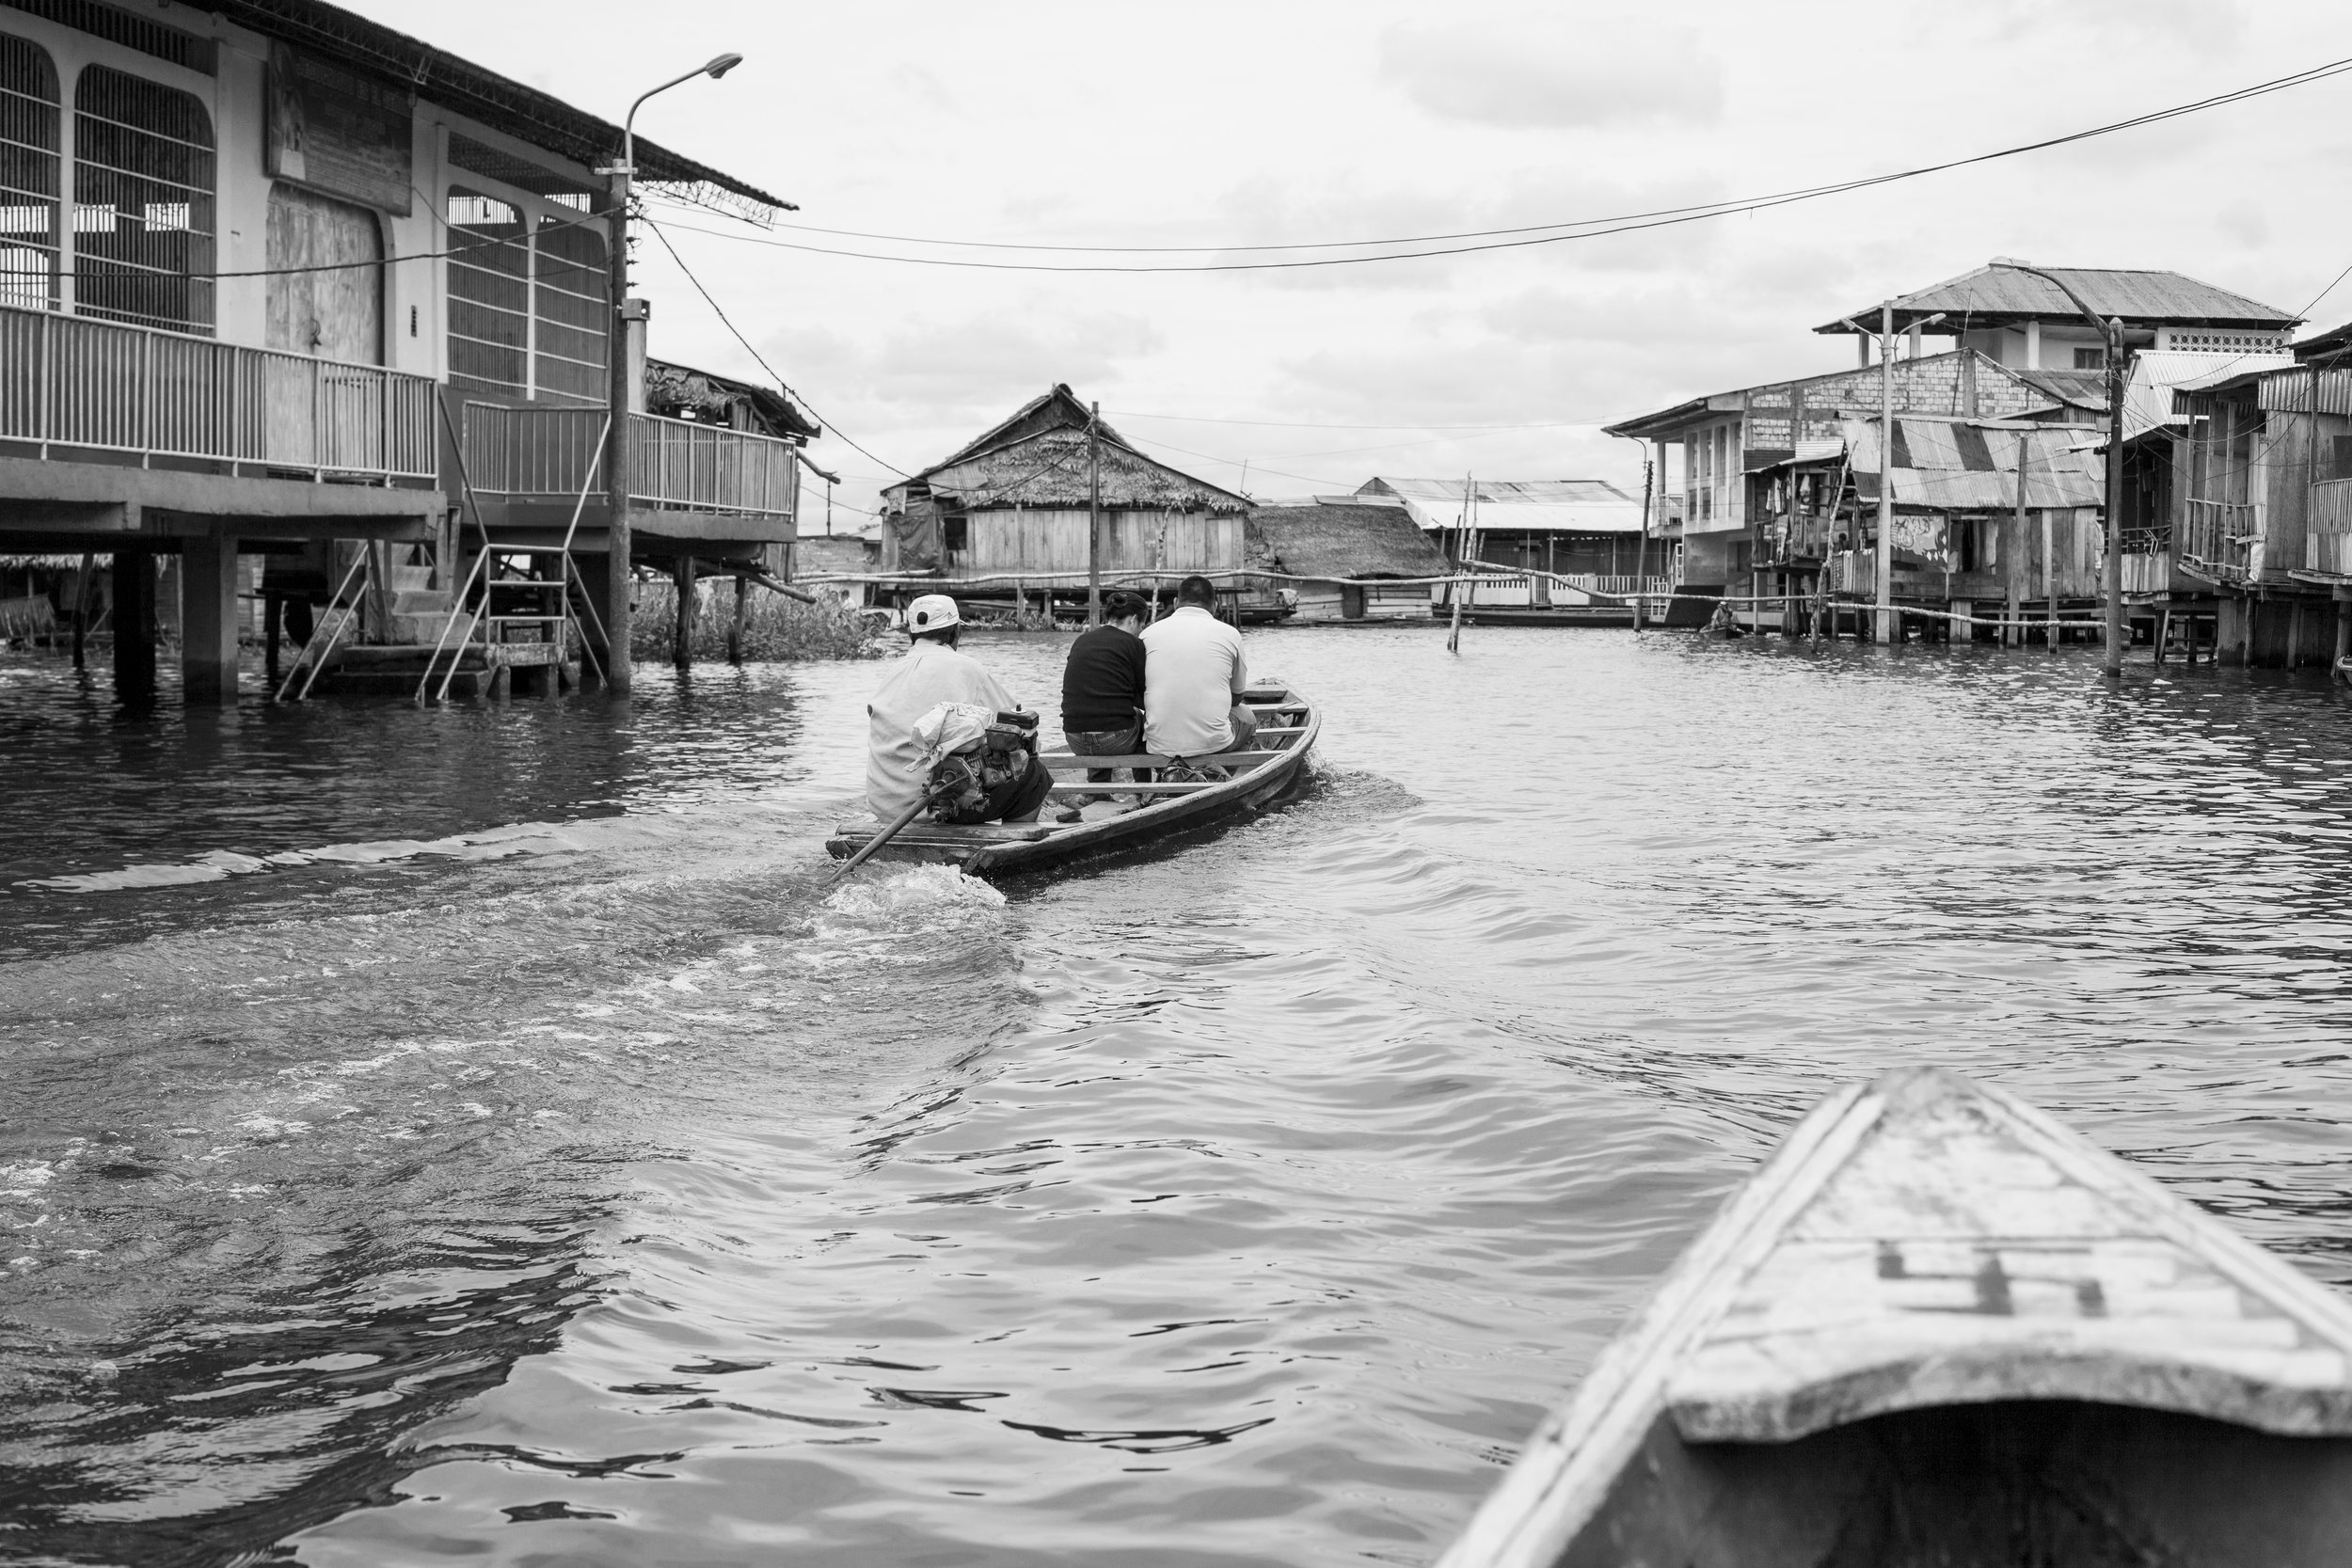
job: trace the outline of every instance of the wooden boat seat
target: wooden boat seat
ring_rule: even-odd
[[[1182,795],[1214,787],[1230,781],[1210,780],[1195,782],[1137,784],[1128,783],[1095,784],[1075,783],[1055,784],[1049,793],[1052,797],[1064,798],[1106,794],[1128,795]]]
[[[1039,758],[1051,769],[1166,768],[1177,766],[1179,759],[1149,753],[1087,756],[1065,752],[1044,752]],[[1211,762],[1223,767],[1252,767],[1287,753],[1270,750],[1251,750],[1216,754],[1191,760],[1198,763]]]
[[[1047,823],[1017,824],[993,823],[964,825],[920,821],[901,831],[894,842],[913,844],[927,842],[1032,842],[1048,836],[1059,825]],[[837,834],[864,841],[881,831],[882,824],[867,817],[842,821],[836,828]]]

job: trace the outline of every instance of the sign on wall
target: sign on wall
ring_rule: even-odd
[[[266,163],[269,175],[403,216],[412,211],[412,106],[407,93],[277,43],[271,54]]]

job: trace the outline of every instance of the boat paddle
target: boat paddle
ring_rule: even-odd
[[[841,865],[832,879],[837,882],[884,846],[930,805],[936,795],[943,792],[942,786],[936,784],[926,789],[918,799]]]

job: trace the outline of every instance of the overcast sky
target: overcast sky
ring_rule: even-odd
[[[732,75],[674,88],[640,116],[644,134],[802,205],[791,223],[948,240],[1076,245],[1243,245],[1383,238],[1556,222],[1775,192],[1996,150],[2204,97],[2352,55],[2352,8],[2336,0],[1943,0],[1933,3],[1451,6],[1339,3],[654,5],[582,0],[345,0],[370,15],[615,119],[635,93],[724,49],[749,57]],[[1610,478],[1639,492],[1640,451],[1597,426],[1693,395],[1852,364],[1852,340],[1812,335],[1821,322],[2008,254],[2048,265],[2172,268],[2299,313],[2352,262],[2352,75],[2086,144],[1708,224],[1445,259],[1281,272],[1106,276],[972,270],[839,258],[684,231],[735,228],[723,218],[657,215],[739,326],[824,420],[898,468],[919,469],[1059,380],[1147,450],[1213,481],[1266,497],[1353,489],[1372,474]],[[650,238],[637,247],[658,354],[734,374],[758,372]],[[836,523],[851,528],[892,474],[829,434],[812,454],[845,472]],[[771,239],[977,261],[1088,259],[884,244],[777,229]],[[2320,326],[2352,316],[2351,280],[2312,309]]]

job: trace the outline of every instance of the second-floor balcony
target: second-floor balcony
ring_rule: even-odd
[[[2332,576],[2352,576],[2352,478],[2316,483],[2311,485],[2304,569]]]
[[[2263,571],[2264,507],[2259,503],[2234,503],[2194,499],[2186,501],[2176,546],[2178,558],[2185,567],[2217,582],[2244,582],[2260,577]]]
[[[628,415],[628,488],[632,508],[653,515],[697,515],[701,520],[688,525],[700,534],[736,532],[747,538],[788,537],[798,500],[797,447],[786,439],[690,420],[631,412]],[[575,511],[601,528],[606,500],[601,458],[606,412],[596,407],[520,407],[469,402],[462,418],[465,478],[478,500],[497,506],[510,525],[564,525]]]
[[[185,468],[234,477],[429,483],[437,478],[433,380],[389,370],[229,343],[189,335],[0,305],[0,451],[51,460],[92,460]]]

